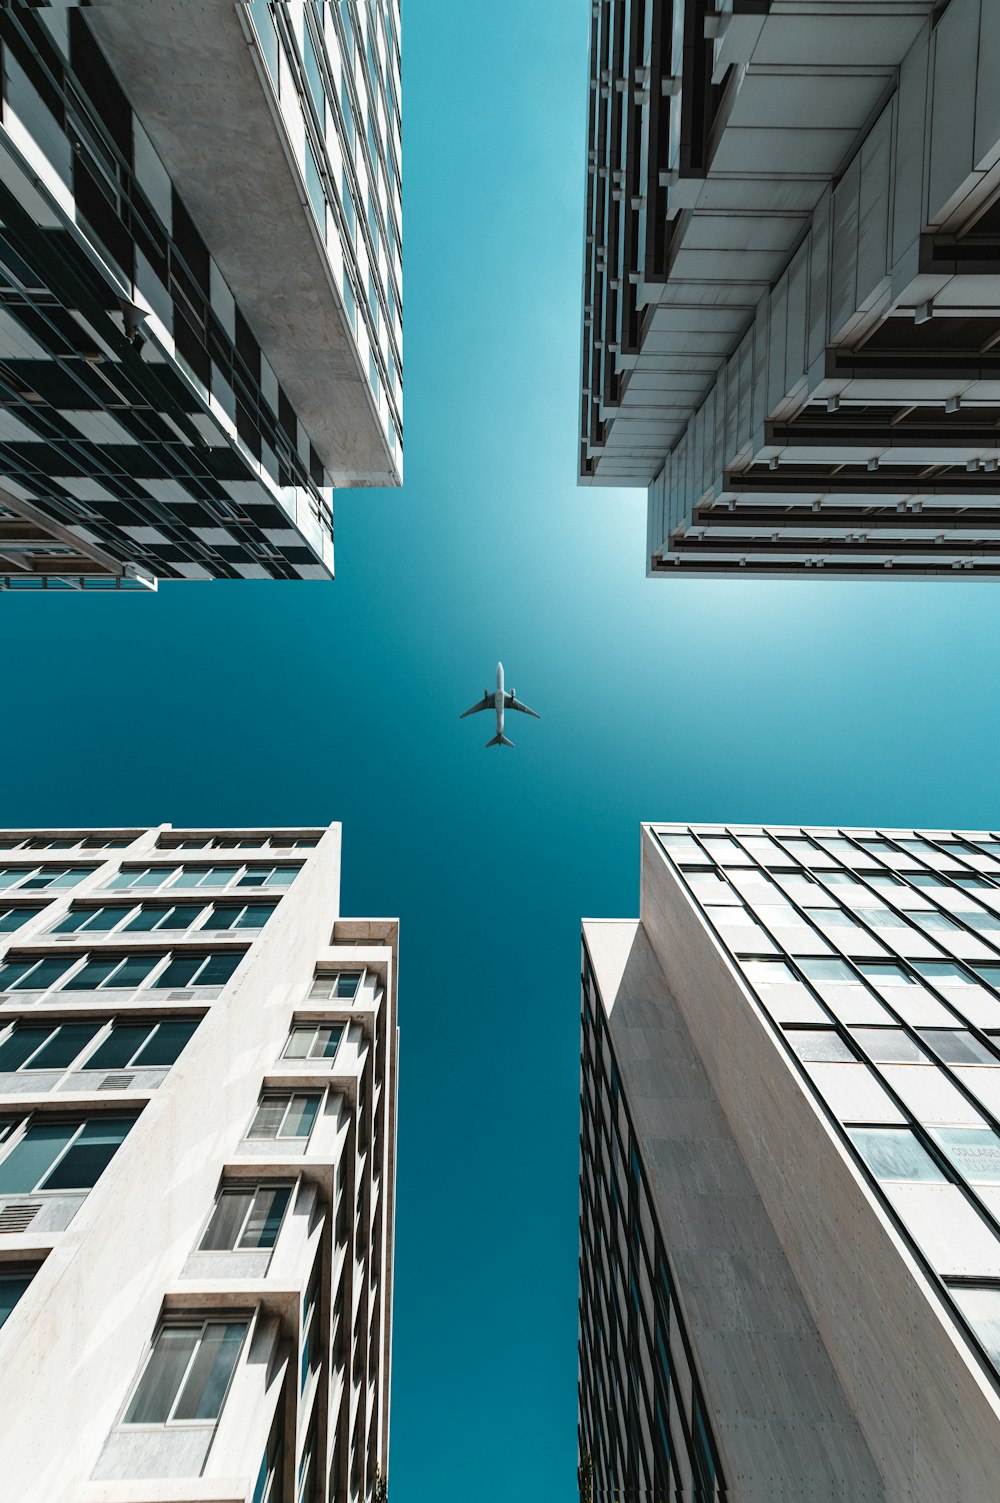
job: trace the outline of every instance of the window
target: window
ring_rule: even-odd
[[[288,887],[300,869],[299,865],[290,866],[283,865],[271,867],[247,867],[235,885],[246,887]]]
[[[1000,1370],[1000,1287],[992,1286],[979,1287],[964,1285],[955,1285],[950,1288],[951,1295],[991,1362]]]
[[[214,1421],[218,1419],[247,1330],[247,1321],[240,1320],[164,1325],[158,1331],[150,1354],[122,1421],[122,1425],[160,1425]]]
[[[154,989],[181,988],[195,986],[222,986],[228,981],[243,957],[243,952],[220,952],[212,954],[190,954],[185,952],[174,955],[170,962],[153,983]]]
[[[316,1316],[319,1287],[320,1263],[318,1257],[303,1297],[302,1318],[302,1343],[300,1373],[300,1388],[304,1390],[314,1359],[318,1342],[315,1338],[314,1327],[317,1323]]]
[[[857,984],[858,978],[846,963],[838,959],[807,958],[799,962],[804,974],[812,981],[844,982]]]
[[[265,1250],[273,1248],[291,1195],[291,1186],[259,1184],[245,1186],[223,1185],[210,1220],[200,1243],[200,1250]]]
[[[107,1071],[127,1068],[153,1068],[168,1067],[174,1064],[197,1027],[198,1019],[171,1019],[158,1021],[138,1022],[115,1020],[109,1034],[82,1067],[88,1071]]]
[[[125,927],[128,932],[147,932],[164,929],[173,930],[185,930],[191,927],[203,910],[203,905],[195,903],[168,907],[144,905]]]
[[[111,889],[126,889],[158,887],[164,884],[177,872],[178,867],[164,866],[137,868],[122,868],[110,878],[105,887]]]
[[[243,905],[237,904],[214,904],[200,928],[215,930],[238,929],[259,930],[273,914],[277,904],[249,904]]]
[[[94,955],[87,958],[81,968],[68,977],[61,990],[134,989],[140,988],[164,956],[134,953],[129,955]]]
[[[873,1175],[881,1182],[916,1181],[947,1183],[946,1177],[909,1128],[890,1127],[847,1128],[850,1138]]]
[[[943,1062],[950,1064],[987,1064],[994,1065],[998,1063],[997,1057],[970,1033],[963,1030],[920,1030],[920,1037]]]
[[[0,867],[0,888],[10,888],[15,887],[21,890],[36,890],[66,888],[75,885],[97,868],[90,867],[79,868],[51,866],[37,867],[17,866],[13,867]]]
[[[35,1026],[17,1023],[0,1044],[0,1072],[12,1072],[46,1070],[66,1070],[105,1026],[99,1019],[84,1023],[72,1023],[44,1026]]]
[[[247,1134],[249,1139],[308,1139],[318,1112],[320,1098],[318,1094],[293,1093],[287,1094],[274,1093],[263,1095]]]
[[[915,985],[915,979],[902,967],[890,962],[859,962],[859,968],[876,986]]]
[[[47,956],[37,960],[9,960],[0,967],[0,992],[18,989],[23,990],[44,990],[55,984],[75,962],[73,958],[64,956]]]
[[[238,865],[205,867],[187,866],[180,868],[173,886],[187,888],[228,886],[234,882],[241,870]]]
[[[322,999],[353,998],[357,993],[362,977],[362,971],[344,971],[333,973],[323,973],[315,977],[310,996]]]
[[[23,907],[0,907],[0,934],[14,931],[42,911],[40,907]]]
[[[132,911],[132,905],[94,907],[73,909],[56,924],[52,932],[57,933],[77,932],[84,930],[103,932],[111,930]]]
[[[897,889],[907,885],[903,880],[888,873],[872,872],[866,874],[866,880],[873,887],[884,890]]]
[[[0,1194],[23,1193],[46,1190],[77,1192],[91,1189],[129,1132],[136,1118],[95,1116],[85,1120],[56,1120],[37,1114],[0,1164]]]
[[[957,885],[967,890],[979,890],[996,891],[995,884],[982,877],[961,874],[956,875],[954,879]]]
[[[930,1134],[944,1151],[948,1159],[970,1183],[987,1184],[1000,1182],[1000,1139],[989,1127],[963,1126],[928,1128]]]
[[[981,932],[994,932],[1000,930],[1000,915],[985,910],[967,911],[956,912],[955,917],[970,927]]]
[[[880,1063],[904,1063],[927,1064],[928,1058],[919,1047],[902,1029],[886,1028],[858,1028],[853,1031],[853,1036],[866,1052],[871,1060]]]
[[[282,1057],[298,1059],[334,1059],[343,1033],[343,1025],[319,1025],[306,1024],[293,1026]]]
[[[15,1306],[29,1286],[34,1276],[34,1270],[13,1270],[0,1272],[0,1328],[5,1323]]]
[[[855,1056],[844,1040],[834,1030],[814,1029],[788,1030],[786,1036],[794,1051],[801,1060],[811,1062],[855,1062]]]
[[[960,925],[947,915],[939,911],[931,909],[905,910],[904,917],[917,926],[931,932],[960,932]],[[967,920],[973,915],[963,914],[961,917]],[[1000,927],[1000,918],[996,922],[996,927]]]

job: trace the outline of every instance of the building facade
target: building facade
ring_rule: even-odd
[[[4,832],[0,844],[0,1316],[5,1498],[70,1503],[368,1503],[383,1497],[388,1458],[396,1110],[396,921],[340,917],[340,829],[182,830],[154,829]]]
[[[643,827],[641,919],[584,923],[579,1360],[581,1493],[594,1499],[889,1500],[985,1499],[993,1494],[1000,1464],[1000,833],[657,825]]]
[[[996,273],[1000,194],[1000,125],[991,78],[1000,49],[1000,11],[987,0],[861,0],[848,6],[812,1],[594,0],[592,26],[584,294],[580,478],[584,484],[648,486],[648,573],[995,576],[1000,568],[1000,353],[1000,282]]]
[[[402,471],[399,1],[177,0],[168,25],[160,0],[102,0],[86,6],[59,3],[4,7],[0,22],[0,587],[142,588],[164,579],[329,579],[333,572],[333,487],[399,485]]]

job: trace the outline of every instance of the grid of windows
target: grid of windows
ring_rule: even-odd
[[[108,932],[115,930],[147,932],[157,930],[260,930],[275,910],[275,903],[213,903],[207,906],[202,902],[188,902],[170,905],[146,903],[138,905],[130,903],[73,908],[53,925],[51,933]],[[41,910],[21,910],[32,915]],[[3,928],[2,912],[0,913],[0,932]]]
[[[113,875],[105,885],[109,889],[149,889],[167,887],[180,889],[233,887],[256,888],[283,888],[289,886],[301,868],[297,865],[185,865],[176,867],[163,864],[158,866],[125,867]]]
[[[92,867],[68,867],[51,865],[41,867],[21,866],[0,866],[0,889],[24,891],[60,890],[74,886],[96,869]]]
[[[657,830],[657,838],[714,935],[745,979],[804,1080],[839,1126],[843,1142],[902,1231],[987,1361],[996,1365],[997,1351],[979,1282],[1000,1278],[1000,946],[1000,842],[996,834],[703,830]]]
[[[243,957],[243,951],[199,953],[184,950],[175,952],[133,952],[122,954],[99,952],[83,955],[53,955],[38,957],[10,958],[0,966],[0,992],[45,991],[57,988],[61,991],[94,991],[204,987],[220,987],[228,981]]]
[[[319,844],[319,836],[304,836],[293,833],[272,832],[268,835],[173,835],[161,835],[157,842],[157,849],[182,851],[195,850],[264,850],[313,849]]]
[[[0,851],[9,852],[15,851],[66,850],[92,851],[121,849],[133,844],[133,836],[111,837],[77,834],[55,836],[35,835],[21,835],[14,833],[0,838]]]
[[[618,1070],[590,962],[585,952],[583,986],[581,1127],[579,1338],[579,1447],[592,1498],[692,1498],[704,1503],[727,1497],[725,1483],[666,1253],[655,1219],[636,1138],[620,1088]]]

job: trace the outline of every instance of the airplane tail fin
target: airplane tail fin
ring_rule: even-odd
[[[514,748],[514,743],[500,733],[485,744],[488,747],[498,745],[502,745]]]

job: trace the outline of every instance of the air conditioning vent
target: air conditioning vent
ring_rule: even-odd
[[[116,1090],[125,1089],[132,1085],[135,1078],[133,1073],[109,1073],[100,1081],[97,1090]]]
[[[36,1215],[41,1206],[38,1202],[11,1202],[0,1206],[0,1234],[10,1234],[22,1232],[26,1230]]]
[[[195,993],[192,989],[183,989],[181,990],[174,990],[169,993],[167,999],[169,1001],[189,1000],[194,997]]]

